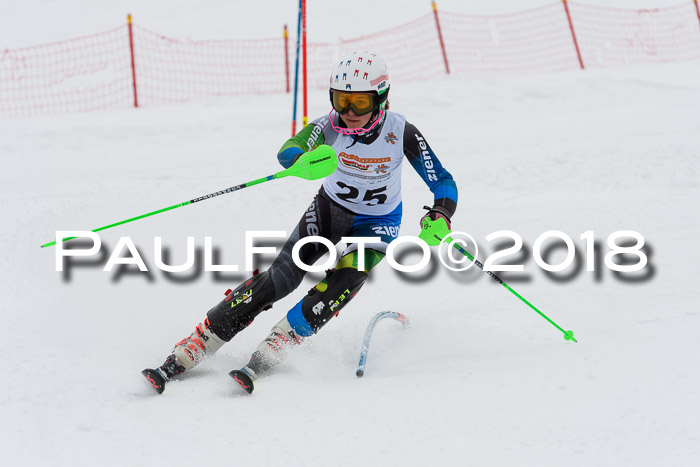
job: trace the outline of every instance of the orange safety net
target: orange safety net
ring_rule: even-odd
[[[474,76],[552,72],[580,68],[574,33],[585,68],[594,68],[700,59],[700,18],[693,2],[689,0],[674,7],[634,10],[567,2],[571,20],[571,27],[562,1],[540,7],[508,14],[485,16],[438,12],[451,74],[464,77]],[[52,114],[134,106],[129,29],[126,25],[107,31],[61,42],[0,52],[0,117]],[[133,24],[134,64],[139,105],[167,104],[211,97],[286,92],[285,38],[246,40],[209,40],[197,41],[173,39]],[[355,50],[368,50],[381,55],[388,64],[392,83],[409,82],[446,74],[446,70],[434,15],[427,14],[408,23],[362,37],[329,43],[309,43],[307,47],[309,87],[321,89],[328,87],[329,71],[338,55]]]

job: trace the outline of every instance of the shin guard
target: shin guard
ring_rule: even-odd
[[[310,290],[307,296],[302,299],[297,305],[288,312],[287,318],[293,330],[301,337],[307,337],[317,332],[351,300],[363,285],[369,275],[365,272],[349,267],[328,271],[326,278]]]
[[[275,295],[274,287],[269,272],[265,272],[255,275],[240,286],[235,291],[228,293],[225,299],[210,310],[207,314],[211,330],[222,339],[228,342],[239,332],[248,326],[261,311],[271,308]]]

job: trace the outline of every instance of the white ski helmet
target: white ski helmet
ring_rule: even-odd
[[[384,110],[390,89],[387,67],[383,59],[375,54],[366,51],[362,52],[353,52],[343,55],[336,63],[331,72],[329,95],[333,107],[334,92],[351,93],[369,93],[375,95],[372,112],[372,118],[365,128],[361,128],[350,130],[335,125],[332,113],[336,111],[334,107],[329,114],[332,127],[337,132],[348,135],[356,135],[365,134],[371,131],[383,121],[385,114]]]
[[[377,99],[375,112],[384,107],[389,92],[389,79],[386,65],[383,59],[374,53],[366,52],[353,52],[343,55],[335,65],[332,70],[330,78],[330,93],[334,90],[349,92],[370,92],[376,94]]]

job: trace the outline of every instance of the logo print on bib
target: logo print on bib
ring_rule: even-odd
[[[346,167],[354,169],[363,172],[372,170],[372,164],[382,164],[379,166],[385,169],[389,168],[382,163],[386,162],[390,162],[391,158],[390,157],[378,158],[361,158],[356,155],[343,152],[338,154],[340,163]]]
[[[375,167],[375,173],[379,174],[382,173],[382,174],[386,172],[389,168],[390,167],[384,164],[380,164],[379,166]]]

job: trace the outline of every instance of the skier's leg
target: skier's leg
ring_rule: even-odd
[[[346,249],[336,267],[328,272],[326,278],[310,290],[306,296],[290,310],[284,318],[274,326],[267,338],[263,340],[251,357],[247,366],[242,369],[254,380],[257,376],[283,360],[287,350],[318,331],[352,299],[366,281],[369,271],[381,261],[390,242],[397,238],[400,228],[402,209],[400,204],[392,213],[382,216],[355,215],[349,219],[343,212],[334,211],[333,217],[349,224],[348,236],[365,237],[376,237],[378,242],[365,245],[363,270],[358,270],[359,246],[353,243]]]
[[[367,279],[369,271],[385,257],[383,253],[368,248],[365,252],[365,268],[358,271],[358,250],[353,251],[343,256],[334,269],[328,271],[326,277],[309,291],[307,295],[280,320],[272,329],[270,334],[260,343],[244,370],[254,379],[282,361],[290,347],[300,344],[304,338],[316,333],[354,297]]]
[[[307,337],[319,331],[332,317],[337,316],[339,312],[357,293],[364,284],[371,269],[379,263],[385,254],[368,248],[365,252],[365,266],[363,270],[358,270],[358,250],[351,252],[343,256],[334,269],[327,271],[326,277],[309,291],[307,295],[287,313],[287,318],[292,328],[300,337]]]
[[[226,342],[230,341],[236,334],[250,325],[256,316],[263,311],[270,308],[274,302],[285,296],[297,287],[303,279],[305,272],[293,263],[291,254],[294,244],[304,237],[311,235],[323,236],[336,243],[344,233],[331,220],[331,211],[337,207],[331,207],[329,200],[319,193],[304,214],[275,261],[267,271],[253,276],[228,295],[208,312],[205,320],[197,326],[192,334],[178,343],[171,354],[160,368],[162,375],[166,380],[196,366],[204,358],[213,354]],[[314,264],[326,251],[322,245],[315,243],[307,243],[300,251],[300,259],[306,264]],[[336,213],[335,218],[343,218]]]
[[[195,331],[188,337],[177,343],[172,353],[183,368],[174,368],[174,375],[194,367],[207,356],[214,354],[224,343],[230,341],[236,334],[249,325],[260,312],[271,307],[274,296],[274,291],[268,270],[252,277],[243,283],[235,290],[228,293],[226,297],[209,311],[203,323],[196,326]]]
[[[340,240],[343,233],[331,222],[332,208],[328,199],[318,194],[304,214],[273,263],[268,270],[254,277],[242,285],[222,302],[210,310],[207,315],[213,331],[224,341],[229,341],[239,332],[248,326],[259,313],[271,307],[273,303],[281,299],[297,288],[307,273],[295,264],[292,258],[293,247],[302,238],[313,235],[326,238],[335,243]],[[299,259],[306,264],[313,264],[327,252],[324,245],[312,242],[303,246],[299,252]],[[341,218],[336,213],[335,218]]]
[[[255,274],[233,291],[229,291],[224,299],[210,310],[203,322],[198,324],[192,334],[176,344],[171,354],[160,368],[162,375],[166,381],[194,367],[206,357],[212,355],[239,332],[250,324],[259,313],[272,306],[275,294],[268,270],[259,274]]]

